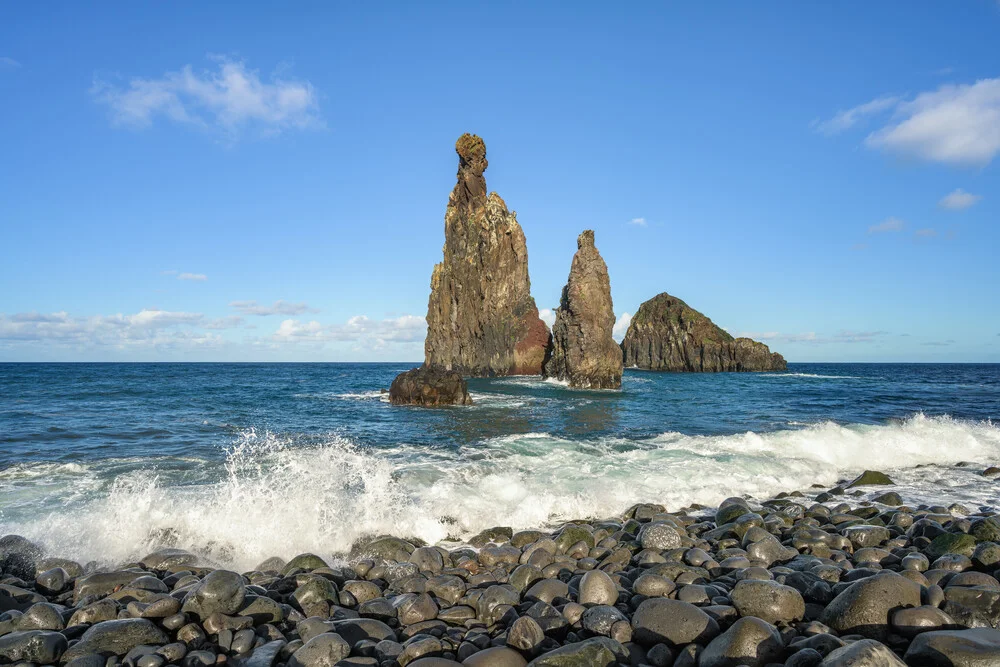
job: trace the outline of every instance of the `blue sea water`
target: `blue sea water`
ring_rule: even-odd
[[[419,537],[430,542],[459,540],[495,524],[531,529],[570,519],[615,516],[635,502],[658,502],[674,509],[696,502],[710,505],[735,494],[762,499],[776,492],[831,485],[868,467],[889,471],[907,502],[963,503],[972,508],[1000,505],[1000,483],[979,474],[987,465],[1000,465],[1000,365],[950,364],[792,364],[785,374],[669,374],[626,370],[621,392],[582,391],[530,377],[470,380],[474,406],[432,409],[389,406],[382,390],[409,364],[0,364],[0,534],[16,532],[41,542],[52,553],[81,560],[126,561],[165,544],[193,550],[216,563],[249,568],[268,556],[342,552],[361,536],[386,533]]]

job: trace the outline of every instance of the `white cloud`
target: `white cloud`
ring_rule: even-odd
[[[629,223],[630,225],[646,227],[647,225],[647,220],[643,217],[638,217],[630,220]]]
[[[14,59],[9,57],[4,56],[0,58],[0,70],[5,69],[17,69],[23,66],[21,63]]]
[[[941,199],[939,202],[940,207],[952,210],[962,210],[972,206],[982,199],[982,195],[975,195],[967,192],[960,188],[958,188]]]
[[[625,336],[632,319],[632,315],[627,312],[623,312],[617,319],[613,328],[613,338],[620,343]]]
[[[551,329],[555,321],[555,313],[553,309],[549,308],[544,308],[539,311],[539,318],[548,325],[549,328]]]
[[[158,78],[132,78],[126,86],[119,86],[96,78],[91,90],[94,99],[110,107],[113,123],[136,127],[147,127],[158,117],[179,123],[220,130],[234,140],[242,130],[251,127],[258,128],[265,134],[273,134],[289,128],[301,129],[324,126],[319,114],[318,94],[309,81],[295,81],[274,77],[268,82],[262,81],[258,72],[247,68],[244,62],[218,58],[218,70],[195,71],[189,64],[174,72],[168,72]]]
[[[848,129],[862,119],[879,114],[887,114],[884,125],[867,136],[864,145],[905,157],[960,166],[986,166],[1000,153],[1000,78],[978,80],[971,84],[945,84],[935,90],[920,93],[910,99],[891,96],[884,96],[849,110],[840,112],[828,121],[813,123],[818,130],[829,135]]]
[[[177,275],[177,280],[192,281],[206,281],[208,276],[204,274],[194,273],[189,273],[185,272]]]
[[[847,110],[840,111],[827,121],[814,121],[813,126],[820,132],[829,136],[842,132],[854,126],[869,117],[887,110],[895,106],[900,102],[900,98],[896,96],[883,96],[866,103]]]
[[[218,343],[221,339],[216,335],[197,330],[202,327],[223,328],[217,321],[206,321],[202,314],[151,309],[144,309],[135,314],[73,316],[63,311],[49,314],[34,313],[0,314],[0,341],[27,344],[35,343],[50,346],[97,347],[171,347],[179,344],[192,345],[205,345]]]
[[[426,333],[426,323],[423,317],[408,315],[380,320],[373,320],[363,315],[351,317],[345,324],[324,325],[315,320],[307,322],[288,318],[282,322],[271,338],[277,341],[299,343],[324,343],[334,341],[347,341],[378,349],[389,343],[408,343],[422,341]]]
[[[890,217],[879,223],[868,228],[868,234],[892,232],[898,232],[903,230],[905,226],[905,222],[898,218],[894,217]]]
[[[308,312],[319,312],[315,309],[310,307],[304,303],[290,303],[283,300],[277,300],[270,306],[258,304],[254,299],[249,301],[233,301],[229,305],[244,315],[251,316],[266,316],[278,314],[283,315],[299,315]]]
[[[914,232],[915,236],[922,238],[929,238],[937,236],[937,230],[930,228],[925,228],[923,229],[919,229]]]

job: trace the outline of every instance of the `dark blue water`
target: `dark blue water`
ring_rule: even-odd
[[[616,512],[636,500],[712,502],[733,493],[759,494],[832,481],[859,469],[876,466],[913,471],[918,464],[991,463],[1000,455],[1000,365],[950,364],[792,364],[787,374],[667,374],[627,370],[621,392],[576,391],[532,377],[469,381],[475,406],[434,410],[392,407],[381,393],[404,364],[0,364],[0,532],[16,529],[89,557],[132,554],[155,528],[171,527],[186,548],[221,539],[254,557],[295,549],[334,552],[359,534],[397,529],[432,539],[455,538],[493,523],[544,523],[571,514]],[[954,496],[978,503],[997,491],[942,472]],[[904,472],[914,494],[929,493],[926,473]],[[82,521],[101,526],[99,535],[69,536]]]

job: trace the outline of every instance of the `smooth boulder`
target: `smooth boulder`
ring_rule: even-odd
[[[825,609],[819,620],[841,634],[859,634],[869,638],[882,640],[888,635],[892,612],[901,608],[921,606],[921,586],[902,576],[888,570],[875,575],[859,580],[838,595]]]
[[[643,646],[649,647],[659,643],[677,646],[696,642],[703,644],[708,642],[719,634],[720,629],[717,621],[699,608],[687,602],[665,598],[655,598],[646,600],[639,604],[631,620],[634,641]]]

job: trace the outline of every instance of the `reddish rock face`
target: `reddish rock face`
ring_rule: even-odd
[[[586,230],[578,237],[578,250],[574,256],[567,284],[564,288],[552,332],[552,345],[543,369],[543,376],[569,381],[570,386],[582,388],[607,389],[620,389],[622,374],[622,352],[613,338],[615,319],[607,266],[595,246],[593,230]]]
[[[691,308],[683,301],[666,293],[662,293],[642,304],[632,320],[622,345],[625,366],[651,370],[697,372],[742,371],[771,371],[786,370],[787,364],[780,354],[771,352],[767,345],[747,338],[735,338],[712,322],[708,317]]]
[[[454,370],[463,375],[477,377],[519,374],[539,374],[549,338],[548,327],[539,319],[536,304],[531,296],[525,236],[516,218],[499,195],[487,192],[484,172],[488,165],[485,144],[478,136],[465,134],[456,143],[459,162],[457,181],[446,208],[444,258],[433,270],[427,318],[428,330],[425,346],[425,365]]]

